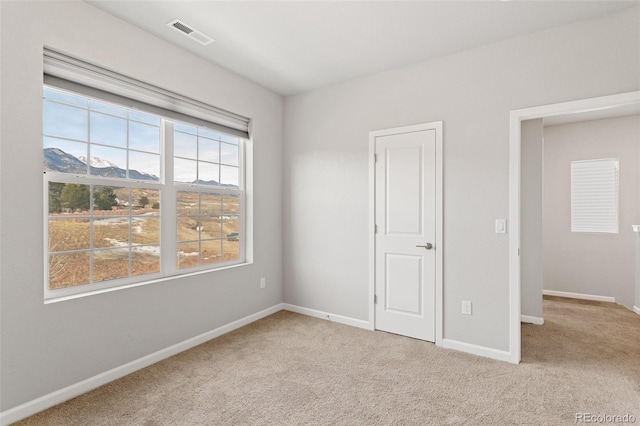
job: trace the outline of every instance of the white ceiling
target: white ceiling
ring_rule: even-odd
[[[131,1],[85,0],[91,4],[216,64],[228,69],[282,95],[291,95],[367,75],[459,52],[502,40],[581,20],[597,17],[640,4],[636,1],[257,1]],[[215,39],[214,43],[203,46],[166,25],[176,17]]]

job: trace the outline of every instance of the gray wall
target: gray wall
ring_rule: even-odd
[[[640,9],[636,7],[608,17],[581,22],[491,45],[439,59],[374,75],[285,99],[284,210],[285,214],[284,257],[285,302],[362,320],[368,320],[368,195],[368,132],[373,130],[444,120],[444,337],[450,339],[505,351],[509,350],[508,234],[494,234],[494,219],[508,217],[509,151],[509,110],[636,90],[640,89],[640,32]],[[473,301],[473,317],[461,316],[461,299]]]
[[[282,302],[282,136],[283,98],[150,35],[83,2],[7,2],[1,1],[1,150],[0,175],[2,202],[0,214],[1,284],[1,409],[5,410],[226,324]],[[254,197],[254,263],[250,265],[47,305],[43,304],[43,204],[41,111],[43,44],[142,80],[252,118],[255,138]],[[267,289],[259,289],[259,280],[264,275],[268,280]]]
[[[542,212],[543,198],[543,138],[544,132],[542,119],[522,121],[521,130],[521,314],[538,318],[543,318],[542,300],[543,280],[543,253],[542,234],[543,216]]]
[[[625,117],[546,127],[544,133],[544,290],[551,290],[614,297],[617,302],[632,309],[635,297],[635,235],[631,225],[637,223],[639,218],[638,206],[640,191],[639,157],[640,141],[640,116]],[[570,161],[597,158],[619,158],[619,234],[602,234],[570,233]]]

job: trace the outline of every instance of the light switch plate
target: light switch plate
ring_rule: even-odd
[[[507,232],[506,229],[506,219],[496,219],[495,224],[495,233],[500,234],[504,234]]]

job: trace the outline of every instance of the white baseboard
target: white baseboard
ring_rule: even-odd
[[[448,349],[452,349],[468,353],[501,361],[504,361],[517,364],[521,360],[514,360],[510,352],[490,348],[473,344],[467,343],[445,338],[442,343],[442,347]]]
[[[270,315],[283,310],[283,304],[278,304],[264,310],[248,316],[171,346],[148,355],[87,379],[0,413],[0,425],[7,425],[13,423],[101,386],[184,351]]]
[[[640,307],[634,305],[633,307],[633,311],[637,314],[640,314]]]
[[[290,304],[284,303],[282,309],[301,314],[322,319],[336,322],[347,325],[369,330],[373,330],[373,326],[368,321],[356,319],[349,317],[338,315],[312,309]]]
[[[521,322],[525,323],[529,323],[537,325],[543,325],[545,320],[541,317],[537,317],[525,315],[521,315]]]
[[[578,299],[587,300],[606,302],[610,302],[615,303],[615,297],[604,296],[584,294],[580,293],[575,293],[559,291],[547,290],[543,290],[542,293],[544,295],[562,297]]]

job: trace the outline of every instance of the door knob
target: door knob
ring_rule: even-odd
[[[416,247],[422,247],[428,250],[432,249],[433,247],[434,246],[430,243],[426,243],[425,245],[416,245]]]

